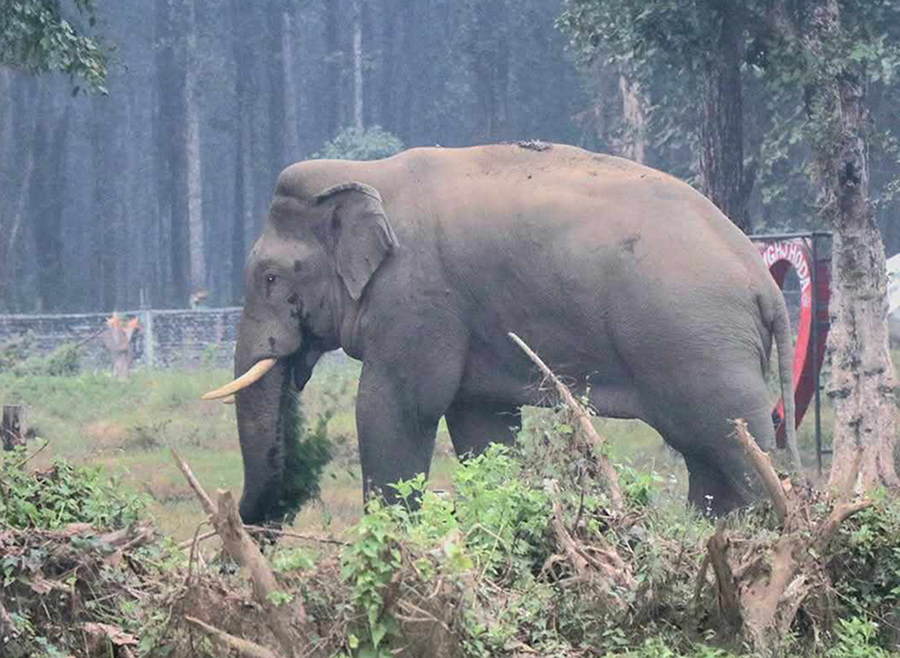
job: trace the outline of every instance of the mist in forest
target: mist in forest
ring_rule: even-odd
[[[241,304],[243,261],[260,230],[279,171],[290,163],[314,157],[375,157],[418,146],[457,146],[531,139],[567,143],[636,159],[697,183],[696,108],[689,105],[663,111],[654,108],[654,85],[637,85],[624,66],[608,58],[578,59],[558,22],[563,0],[227,0],[119,0],[100,4],[98,30],[112,47],[107,96],[75,93],[71,79],[59,74],[37,76],[0,69],[0,313],[105,311],[141,308],[181,308],[199,300],[211,306]],[[761,170],[749,204],[755,230],[811,227],[808,185],[785,189],[786,169],[779,162]],[[887,220],[896,208],[887,203],[877,207],[889,254],[900,250],[900,232]],[[876,119],[890,120],[891,99],[873,99]],[[659,85],[682,84],[689,72],[674,72]],[[873,182],[895,174],[881,170],[873,160]],[[748,94],[745,111],[763,104]],[[760,134],[746,130],[745,141],[761,140]]]

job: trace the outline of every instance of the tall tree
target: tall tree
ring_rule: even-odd
[[[192,295],[207,288],[206,246],[204,221],[200,137],[200,112],[198,104],[198,57],[194,0],[188,0],[185,4],[185,25],[186,39],[184,101],[186,114],[184,125],[185,170],[187,195],[187,217],[189,241],[190,291]]]
[[[59,0],[19,0],[5,3],[0,11],[0,65],[33,73],[43,73],[57,71],[68,74],[72,80],[80,79],[91,92],[106,94],[107,60],[104,45],[99,37],[87,35],[85,28],[78,19],[86,19],[89,31],[97,22],[94,0],[73,0],[77,11],[75,16],[64,14]]]
[[[834,322],[827,341],[831,367],[829,394],[835,405],[836,416],[830,484],[838,486],[844,483],[857,453],[862,457],[861,484],[866,489],[877,485],[900,486],[894,463],[894,446],[896,442],[894,378],[887,333],[887,284],[884,247],[871,203],[868,158],[868,109],[866,103],[867,73],[865,59],[859,57],[860,38],[871,33],[865,8],[842,8],[838,0],[816,0],[801,15],[795,38],[810,69],[805,70],[809,120],[807,130],[813,141],[822,210],[834,228],[832,267],[834,284],[831,306]]]
[[[744,35],[750,15],[743,2],[736,0],[698,0],[688,3],[673,3],[666,0],[564,0],[565,9],[558,22],[570,37],[576,50],[589,60],[607,52],[614,59],[633,61],[632,70],[642,72],[640,78],[630,80],[631,85],[642,82],[649,89],[655,76],[678,73],[684,82],[674,94],[665,95],[665,89],[656,86],[657,104],[683,105],[689,97],[699,97],[700,119],[697,125],[700,147],[698,154],[701,189],[733,222],[747,233],[752,228],[748,208],[749,196],[754,183],[753,171],[744,171],[743,103],[741,71],[744,51]]]
[[[300,109],[299,88],[297,81],[295,49],[294,41],[296,37],[294,29],[294,13],[297,9],[293,6],[287,5],[281,11],[281,58],[284,104],[284,120],[283,143],[284,151],[283,164],[294,162],[299,156],[300,141],[299,134]]]
[[[363,45],[363,23],[362,0],[351,0],[352,44],[353,90],[353,127],[360,132],[364,130]]]

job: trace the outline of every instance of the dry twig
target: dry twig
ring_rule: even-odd
[[[771,500],[780,524],[784,525],[788,516],[788,501],[780,481],[771,464],[771,460],[768,454],[761,450],[751,435],[744,420],[740,419],[734,421],[735,430],[734,435],[743,448],[748,459],[760,478]]]
[[[241,656],[248,658],[281,658],[278,654],[265,647],[250,641],[231,635],[204,622],[191,616],[185,616],[185,620],[203,632],[216,642],[227,650],[230,649],[236,650]]]
[[[546,378],[550,379],[557,391],[562,401],[575,417],[583,435],[589,441],[599,448],[603,446],[604,441],[598,434],[592,424],[588,413],[563,383],[528,345],[514,333],[510,332],[509,336],[539,368]],[[613,511],[620,514],[624,508],[623,497],[619,486],[617,472],[612,464],[599,449],[598,458],[610,495]]]

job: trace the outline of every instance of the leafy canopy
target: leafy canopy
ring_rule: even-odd
[[[320,152],[314,154],[314,158],[335,159],[365,161],[385,158],[404,150],[402,142],[394,135],[378,126],[373,126],[361,131],[355,128],[348,128],[339,133],[335,138],[324,144]]]
[[[63,11],[60,0],[0,0],[0,65],[32,73],[62,72],[69,75],[71,79],[79,78],[90,92],[106,95],[107,57],[100,39],[86,34],[83,26],[79,25]],[[94,0],[72,0],[77,16],[87,19],[89,29],[96,25],[97,19]],[[77,94],[81,87],[76,85],[73,92]]]

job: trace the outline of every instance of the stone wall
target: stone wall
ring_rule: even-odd
[[[194,310],[146,310],[121,312],[120,316],[126,321],[136,317],[143,328],[133,338],[135,349],[135,367],[167,368],[172,367],[210,366],[232,367],[236,333],[241,308],[229,308]],[[63,344],[83,342],[81,349],[84,364],[102,367],[109,365],[109,360],[100,335],[90,338],[104,329],[109,313],[91,314],[43,315],[0,315],[0,343],[32,333],[34,341],[33,355],[45,355]]]

